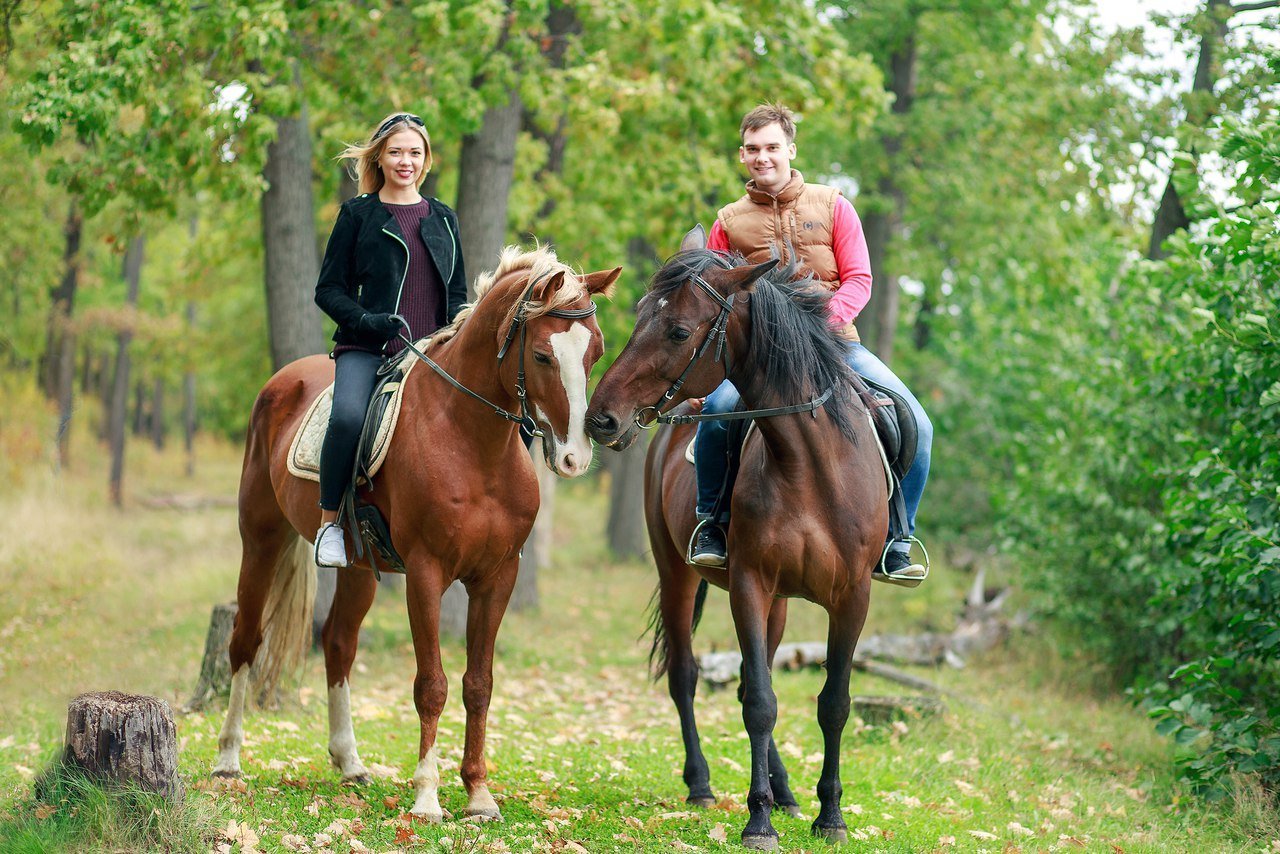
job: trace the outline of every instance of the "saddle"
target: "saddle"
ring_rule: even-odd
[[[884,462],[890,495],[890,534],[893,539],[906,539],[910,534],[901,482],[913,463],[918,443],[918,429],[914,415],[905,399],[897,393],[860,375],[854,374],[852,386],[870,414]],[[727,523],[729,486],[735,481],[741,451],[754,420],[728,421],[729,468],[713,516],[722,523]],[[693,464],[695,440],[691,440],[685,452],[686,459]],[[745,404],[739,403],[740,410]]]
[[[387,571],[404,573],[404,563],[392,543],[388,526],[376,506],[359,501],[359,489],[372,485],[372,479],[384,463],[400,412],[405,378],[418,363],[417,359],[400,358],[386,364],[372,394],[359,441],[354,469],[339,510],[338,522],[347,530],[359,532],[354,539],[356,556],[362,559],[368,546],[370,563],[380,580],[379,557]],[[287,460],[288,471],[297,477],[318,482],[320,451],[327,429],[332,403],[333,387],[331,383],[316,399],[306,413],[291,445]]]

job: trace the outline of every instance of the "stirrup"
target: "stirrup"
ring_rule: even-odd
[[[885,560],[893,543],[902,540],[891,540],[886,542],[879,562],[872,573],[873,580],[881,581],[887,583],[908,588],[918,587],[929,576],[930,562],[927,550],[922,541],[912,535],[904,540],[919,546],[924,557],[923,573],[909,572],[910,567],[891,574],[885,570]]]
[[[702,566],[692,561],[694,544],[701,529],[709,523],[719,525],[719,523],[709,517],[699,521],[693,530],[686,547],[685,558],[686,564],[693,566]],[[727,546],[727,531],[725,531],[726,545]],[[726,559],[727,557],[727,548],[726,549]]]

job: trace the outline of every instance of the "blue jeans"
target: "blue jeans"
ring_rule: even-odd
[[[930,464],[933,430],[930,420],[915,396],[882,361],[860,343],[850,343],[846,363],[857,373],[900,394],[909,404],[917,422],[918,444],[915,459],[902,484],[910,532],[914,535],[917,510],[927,481]],[[697,514],[700,519],[710,518],[728,470],[727,422],[706,421],[699,423],[695,447],[696,470],[698,483]],[[732,411],[741,399],[737,389],[726,380],[707,398],[702,411],[706,413],[724,413]],[[728,523],[729,508],[726,500],[718,521]]]

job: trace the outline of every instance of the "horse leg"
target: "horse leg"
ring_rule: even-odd
[[[801,814],[798,802],[789,787],[789,776],[778,752],[775,739],[771,736],[769,742],[769,770],[770,786],[773,797],[773,809],[797,817]],[[785,629],[787,602],[786,598],[774,598],[769,614],[767,628],[768,659],[770,670]],[[742,704],[745,694],[745,659],[741,670],[738,691],[738,699]]]
[[[241,775],[240,751],[244,738],[243,722],[250,681],[251,666],[263,641],[263,612],[277,573],[297,571],[286,559],[299,538],[285,519],[276,500],[264,462],[255,466],[258,457],[251,448],[243,471],[240,492],[240,531],[242,542],[242,558],[237,590],[237,611],[228,650],[232,676],[227,715],[218,738],[219,751],[211,776],[237,778]]]
[[[770,786],[774,802],[774,809],[782,811],[791,816],[801,815],[797,800],[789,787],[789,775],[780,757],[775,740],[771,735],[769,743],[769,772]],[[787,615],[787,599],[779,597],[775,598],[769,613],[767,626],[768,662],[771,669],[778,648],[784,633]]]
[[[694,702],[698,679],[698,665],[692,651],[692,638],[695,604],[700,578],[684,564],[683,558],[673,559],[668,556],[659,583],[659,613],[662,624],[669,693],[678,711],[685,754],[685,760],[682,777],[688,789],[687,804],[709,808],[717,803],[710,785],[709,767],[700,747],[700,740],[695,719]]]
[[[496,574],[496,581],[468,588],[467,647],[467,668],[463,678],[463,699],[466,712],[465,746],[460,774],[468,794],[468,803],[464,815],[484,820],[501,820],[502,816],[487,784],[487,766],[485,755],[487,716],[493,689],[492,666],[496,636],[514,586],[518,565],[518,560],[512,560]]]
[[[439,803],[439,775],[438,752],[435,745],[439,719],[447,699],[448,687],[441,661],[439,641],[440,604],[444,586],[441,572],[435,566],[424,570],[413,568],[407,578],[406,595],[410,626],[415,648],[416,668],[413,691],[414,701],[420,721],[419,761],[413,777],[416,793],[411,813],[433,823],[443,822],[444,814]]]
[[[743,717],[751,747],[751,783],[747,800],[750,816],[741,838],[744,846],[751,849],[772,850],[778,846],[777,833],[771,823],[770,816],[773,800],[769,776],[769,747],[777,715],[776,697],[772,689],[768,655],[767,616],[773,605],[756,576],[735,566],[730,568],[730,605],[743,658],[743,684],[742,693]]]
[[[339,570],[333,603],[322,633],[328,692],[329,741],[328,748],[331,760],[341,773],[343,780],[362,784],[370,781],[370,774],[358,755],[351,714],[349,675],[357,650],[359,628],[374,599],[377,585],[372,573],[356,570]]]
[[[850,712],[849,688],[854,649],[866,617],[869,591],[864,585],[854,598],[851,607],[829,611],[827,678],[818,698],[818,720],[824,739],[824,760],[817,787],[820,804],[819,814],[812,826],[812,833],[833,842],[847,841],[847,832],[840,808],[842,789],[840,778],[840,753],[842,734]]]

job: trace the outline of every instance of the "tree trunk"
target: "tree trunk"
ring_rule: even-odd
[[[1212,90],[1220,70],[1217,56],[1229,30],[1228,23],[1231,13],[1230,0],[1206,0],[1203,13],[1209,20],[1202,37],[1185,121],[1199,127],[1204,127],[1218,110]],[[1171,173],[1167,180],[1154,221],[1146,257],[1151,260],[1160,260],[1168,255],[1162,245],[1172,234],[1189,226],[1190,222],[1178,193]]]
[[[164,383],[162,378],[157,376],[154,381],[150,418],[151,438],[156,449],[162,451],[164,447],[165,436],[164,413]]]
[[[541,50],[549,69],[564,70],[569,37],[582,33],[582,26],[572,5],[552,0],[547,16],[547,34]],[[540,127],[531,111],[524,111],[523,126],[530,136],[547,146],[547,159],[534,177],[533,184],[544,187],[547,180],[563,173],[567,140],[568,117],[564,111],[558,114],[554,129],[546,132]],[[542,224],[555,212],[556,199],[549,194],[535,215],[534,224],[540,229],[538,233],[528,233],[527,239],[536,238],[546,244],[554,244],[554,236],[546,231]]]
[[[297,116],[276,118],[277,137],[269,146],[263,174],[268,186],[261,203],[269,334],[273,366],[277,370],[295,359],[324,351],[325,346],[320,313],[312,300],[319,270],[312,188],[312,147],[305,98]],[[296,65],[294,85],[301,90],[301,77]]]
[[[117,335],[117,355],[111,407],[109,415],[109,440],[111,460],[109,480],[109,492],[112,503],[117,507],[122,506],[122,486],[125,458],[125,424],[128,399],[130,364],[129,346],[132,338],[132,327],[126,324]],[[137,305],[140,281],[140,273],[143,262],[145,243],[145,236],[139,235],[130,240],[123,264],[123,273],[127,288],[126,304],[132,308]]]
[[[650,549],[644,517],[644,473],[648,434],[644,434],[632,447],[620,453],[605,452],[605,466],[610,476],[609,513],[606,530],[607,541],[612,554],[622,559],[643,557]]]
[[[184,795],[184,787],[177,771],[178,754],[175,728],[169,706],[165,700],[111,691],[78,695],[69,705],[63,766],[78,770],[95,780],[114,784],[137,785],[146,790],[160,794],[175,802],[180,802]]]
[[[134,382],[133,391],[133,401],[132,416],[130,420],[132,434],[136,437],[143,435],[146,418],[146,402],[144,384],[140,378]]]
[[[195,456],[194,441],[197,428],[196,389],[196,376],[193,368],[189,367],[184,373],[183,386],[183,434],[186,457],[186,477],[193,477],[195,473]],[[194,301],[188,301],[186,308],[187,334],[190,336],[194,335],[196,322],[196,305]]]
[[[83,221],[77,200],[73,198],[68,209],[64,230],[63,274],[61,280],[51,293],[51,302],[46,332],[46,345],[40,371],[41,384],[47,397],[54,401],[60,398],[59,376],[60,372],[59,364],[63,350],[62,343],[73,309],[78,282],[79,262],[79,250],[82,237]]]
[[[474,298],[474,283],[477,273],[494,270],[506,236],[509,192],[513,178],[516,146],[522,115],[522,103],[517,93],[512,90],[506,103],[486,110],[480,131],[462,139],[457,210],[461,233],[462,254],[473,279],[468,284],[469,297]]]

